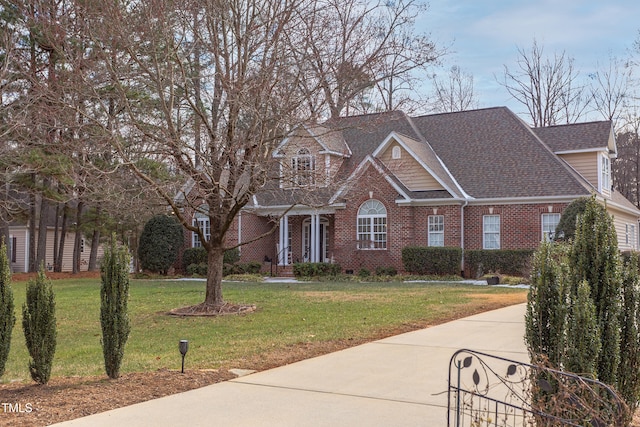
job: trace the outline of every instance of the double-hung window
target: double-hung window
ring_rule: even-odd
[[[609,192],[611,187],[610,170],[610,158],[606,155],[601,156],[601,186],[602,184],[601,191],[604,192]]]
[[[210,226],[210,221],[208,215],[208,207],[205,205],[199,207],[193,219],[193,226],[197,227],[201,230],[204,237],[207,242],[210,238],[211,231]],[[192,232],[192,247],[203,247],[202,242],[197,232]]]
[[[357,219],[357,245],[358,249],[387,249],[387,212],[385,206],[380,202],[376,200],[368,200],[359,207]]]
[[[483,249],[500,249],[500,215],[483,215]]]
[[[541,215],[542,235],[542,241],[550,241],[553,236],[555,235],[555,231],[560,220],[560,213],[546,213]]]
[[[444,246],[444,215],[432,215],[428,217],[428,246],[433,246],[440,247]]]
[[[293,181],[294,185],[303,187],[310,186],[315,184],[315,163],[314,158],[308,149],[302,148],[297,153],[297,155],[292,158],[292,163]]]
[[[625,243],[631,247],[631,248],[636,249],[637,245],[636,228],[635,224],[626,224],[625,231]]]

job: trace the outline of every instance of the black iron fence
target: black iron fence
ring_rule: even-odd
[[[449,377],[447,426],[452,427],[481,427],[498,426],[502,427],[549,426],[623,426],[626,418],[627,409],[624,403],[610,387],[596,380],[540,366],[536,366],[480,352],[464,349],[456,352],[450,360]]]

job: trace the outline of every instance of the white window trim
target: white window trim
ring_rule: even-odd
[[[541,231],[542,241],[549,241],[549,234],[551,233],[555,233],[555,227],[556,229],[559,222],[561,214],[557,213],[543,213],[541,216]],[[557,216],[557,221],[554,221],[556,225],[553,230],[545,230],[545,218],[548,218],[552,216]],[[547,224],[549,223],[548,221]]]
[[[625,223],[625,243],[631,247],[632,249],[636,249],[637,247],[637,239],[636,228],[635,224],[631,224],[627,223],[626,225]]]
[[[610,159],[607,154],[602,154],[599,158],[599,176],[600,192],[603,193],[610,194],[611,188],[611,163]]]
[[[196,212],[194,216],[192,221],[192,225],[201,229],[204,235],[205,241],[210,241],[210,220],[208,216],[203,212],[208,211],[208,207],[206,205],[202,205]],[[196,232],[192,232],[191,247],[202,247],[202,243],[199,238],[198,234]]]
[[[483,250],[497,250],[501,249],[501,220],[500,215],[493,214],[491,215],[483,215],[483,228],[482,226],[483,234]],[[498,228],[497,232],[493,231],[487,231],[487,223],[486,221],[490,218],[498,218]],[[487,234],[497,234],[497,247],[490,247],[492,248],[487,247]]]
[[[388,244],[388,231],[387,210],[383,203],[377,200],[370,199],[366,201],[359,207],[356,222],[356,231],[357,249],[362,250],[387,250]],[[365,204],[372,202],[376,202],[381,206],[385,213],[367,214],[361,214],[361,211],[365,205]],[[368,229],[367,233],[360,232],[361,220],[367,221],[365,225]],[[385,230],[382,232],[376,232],[376,226],[382,226]],[[376,240],[376,236],[384,236],[384,241]],[[376,224],[376,220],[383,220],[383,224]],[[369,239],[360,239],[364,235],[368,235]],[[379,247],[378,245],[383,245]]]
[[[299,150],[297,154],[292,159],[293,185],[299,187],[307,187],[315,185],[315,175],[316,165],[315,158],[308,149],[304,148]],[[305,168],[300,169],[301,165]],[[303,161],[306,165],[302,163]]]
[[[428,218],[427,230],[428,238],[428,246],[433,247],[444,247],[444,215],[429,215]],[[432,240],[432,236],[438,235],[443,237],[437,241],[443,244],[434,245]],[[437,226],[441,226],[441,230],[435,231],[431,231],[431,225]],[[432,224],[431,221],[436,219],[440,219],[437,224]]]
[[[400,146],[397,145],[392,148],[392,159],[400,159],[401,157],[401,150]]]

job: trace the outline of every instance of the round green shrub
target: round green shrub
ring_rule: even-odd
[[[182,225],[173,217],[165,215],[156,215],[149,220],[145,225],[139,240],[138,255],[142,268],[149,271],[166,275],[168,271],[176,261],[179,249],[183,246],[183,232]]]

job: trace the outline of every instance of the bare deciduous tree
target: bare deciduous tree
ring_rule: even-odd
[[[291,48],[288,38],[295,34],[296,14],[310,5],[308,0],[267,1],[253,0],[235,0],[207,3],[188,1],[178,5],[152,0],[144,0],[127,6],[115,3],[104,4],[85,12],[92,20],[92,38],[100,47],[100,61],[108,73],[104,82],[86,82],[94,89],[94,97],[102,100],[104,119],[92,118],[112,140],[122,161],[164,198],[187,229],[198,234],[208,254],[208,276],[204,303],[198,308],[207,311],[223,310],[225,306],[221,287],[223,254],[227,248],[225,238],[234,218],[269,178],[272,150],[291,126],[303,100],[298,92],[289,89],[297,86],[300,71],[287,62]],[[188,194],[176,199],[173,187],[157,166],[168,162],[191,183]],[[116,126],[107,127],[109,112],[102,93],[106,87],[123,112]],[[209,217],[209,234],[192,222],[190,215],[196,210]],[[194,144],[194,129],[202,129],[200,145]]]
[[[564,52],[554,54],[551,58],[545,55],[543,47],[534,40],[530,50],[518,49],[517,69],[513,72],[505,64],[503,78],[500,82],[514,99],[525,107],[534,127],[538,127],[566,123],[572,123],[578,120],[584,113],[588,103],[588,99],[585,95],[585,87],[579,84],[578,73],[573,64],[573,59]]]
[[[417,6],[412,2],[376,2],[320,0],[225,0],[214,2],[187,1],[179,4],[156,0],[129,2],[84,3],[83,17],[87,20],[93,46],[92,53],[100,65],[86,80],[86,86],[92,93],[90,105],[99,107],[100,113],[87,114],[86,119],[102,129],[104,138],[110,138],[122,163],[129,167],[167,202],[186,229],[197,234],[208,255],[208,274],[204,303],[193,309],[212,312],[226,309],[221,287],[223,255],[228,246],[226,235],[239,212],[273,177],[278,165],[272,151],[296,125],[326,115],[340,115],[357,96],[395,73],[400,78],[433,60],[436,53],[434,46],[424,38],[416,45],[419,52],[401,59],[408,41],[398,45],[402,27],[411,23]],[[176,198],[172,179],[177,175],[188,181],[184,194]],[[192,221],[193,211],[208,216],[210,230],[205,231]],[[391,72],[383,67],[393,57],[398,65]],[[167,176],[160,166],[170,164],[175,173]]]
[[[385,1],[381,0],[370,2],[359,0],[313,0],[313,12],[301,17],[302,29],[299,37],[305,42],[297,44],[292,52],[296,63],[303,66],[306,78],[300,81],[302,93],[314,94],[307,98],[309,107],[316,117],[328,116],[335,117],[378,110],[390,111],[401,107],[408,102],[406,94],[414,91],[416,74],[435,62],[445,52],[438,49],[428,36],[415,32],[414,23],[417,16],[426,9],[414,0]]]
[[[433,79],[434,91],[433,109],[437,112],[456,112],[476,108],[478,104],[474,90],[474,82],[473,75],[462,70],[457,65],[450,68],[448,75],[444,79],[434,75]]]
[[[595,109],[602,115],[605,120],[610,120],[614,122],[616,128],[624,123],[619,123],[619,119],[626,105],[630,100],[630,92],[633,82],[633,68],[630,62],[611,57],[606,66],[599,66],[597,71],[589,75],[591,82],[591,95]]]

